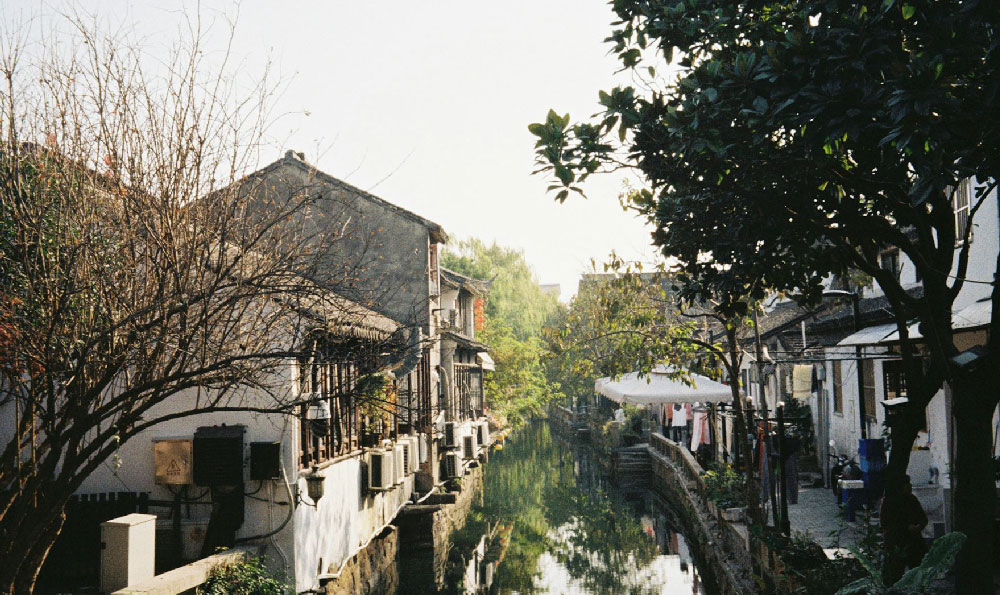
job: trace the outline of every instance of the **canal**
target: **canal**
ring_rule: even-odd
[[[711,593],[703,583],[683,535],[676,529],[666,504],[649,490],[640,489],[625,493],[617,489],[600,463],[592,446],[554,432],[546,422],[538,422],[512,434],[500,450],[495,450],[487,463],[482,502],[474,506],[464,529],[453,536],[447,571],[445,593],[549,593],[596,594]],[[405,578],[399,593],[407,592]]]

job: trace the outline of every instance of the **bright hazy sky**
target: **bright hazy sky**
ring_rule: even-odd
[[[304,152],[307,160],[327,172],[441,224],[453,239],[473,236],[523,250],[542,283],[560,283],[563,299],[575,292],[578,275],[589,270],[591,257],[601,262],[613,249],[625,257],[649,259],[653,252],[645,225],[617,205],[624,175],[609,175],[587,183],[588,199],[573,197],[560,206],[546,192],[547,178],[532,175],[534,141],[526,125],[542,120],[550,107],[579,119],[598,112],[597,91],[613,86],[616,63],[604,42],[614,16],[604,0],[509,0],[489,3],[473,0],[378,1],[364,0],[227,2],[204,0],[200,6],[205,21],[239,13],[233,49],[243,73],[254,76],[270,58],[285,85],[275,113],[283,114],[272,130],[273,151],[265,152],[265,165],[289,148]],[[112,23],[128,23],[153,47],[171,44],[184,14],[175,1],[93,1],[77,1],[76,6]],[[45,17],[63,9],[65,2],[0,0],[0,4]],[[218,25],[208,43],[217,50],[225,40],[226,27]]]

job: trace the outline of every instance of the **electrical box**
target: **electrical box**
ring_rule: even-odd
[[[192,462],[193,441],[189,438],[164,438],[153,440],[155,479],[156,485],[189,485],[193,483]]]
[[[250,445],[250,480],[272,480],[281,478],[280,460],[281,442],[252,442]]]
[[[101,550],[100,583],[101,592],[107,593],[114,592],[153,578],[155,574],[155,549],[156,515],[135,513],[101,523]]]
[[[243,483],[243,439],[246,426],[240,425],[224,426],[202,426],[195,431],[193,449],[193,476],[195,484],[202,486],[225,486],[238,485]]]

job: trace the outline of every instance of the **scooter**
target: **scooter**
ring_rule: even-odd
[[[836,461],[830,466],[830,487],[838,503],[841,499],[840,479],[860,479],[862,476],[861,470],[856,461],[852,458],[844,454],[836,454],[830,453],[828,456]],[[831,448],[835,448],[835,442],[831,439],[830,444]]]

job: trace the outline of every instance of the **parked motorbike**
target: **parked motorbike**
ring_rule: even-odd
[[[841,479],[849,480],[862,478],[862,473],[860,468],[855,459],[844,454],[837,454],[831,453],[827,456],[835,460],[830,469],[830,487],[838,503],[841,501],[841,492],[839,481]],[[830,446],[834,448],[835,444],[831,439]]]

